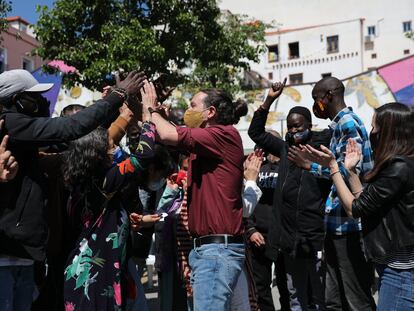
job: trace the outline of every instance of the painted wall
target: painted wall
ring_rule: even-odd
[[[38,41],[33,37],[13,27],[9,26],[8,30],[2,33],[3,40],[0,45],[1,48],[5,50],[5,54],[2,50],[6,64],[5,70],[19,69],[23,69],[23,59],[32,60],[32,67],[30,71],[34,70],[40,67],[43,63],[42,59],[37,56],[31,56],[30,54],[33,49],[39,46]]]

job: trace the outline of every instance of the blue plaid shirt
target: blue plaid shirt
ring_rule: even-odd
[[[338,163],[341,174],[347,179],[347,174],[344,163],[347,142],[349,138],[353,138],[357,143],[362,152],[362,158],[357,167],[357,170],[360,176],[363,176],[372,169],[373,165],[372,149],[371,148],[368,134],[363,123],[350,107],[342,109],[331,123],[330,127],[332,134],[332,138],[330,144],[330,149],[334,154]],[[326,203],[326,215],[325,219],[327,232],[339,235],[349,232],[361,231],[361,224],[360,219],[349,218],[342,207],[336,191],[336,187],[332,185],[331,191]],[[311,172],[316,175],[330,177],[330,173],[328,168],[323,168],[316,163],[312,163],[311,168]]]

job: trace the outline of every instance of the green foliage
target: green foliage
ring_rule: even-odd
[[[7,29],[8,25],[8,23],[6,19],[8,12],[12,11],[11,10],[11,2],[6,0],[0,0],[0,33]],[[0,38],[0,42],[2,40],[1,36]]]
[[[237,85],[237,76],[241,69],[248,67],[248,60],[257,60],[258,53],[263,50],[265,25],[259,22],[249,23],[245,16],[221,14],[216,1],[210,0],[57,0],[51,10],[46,7],[38,7],[40,18],[35,28],[35,32],[42,45],[35,53],[44,58],[62,60],[78,69],[81,75],[70,76],[70,82],[81,82],[87,87],[100,89],[105,83],[104,77],[112,71],[121,69],[127,71],[139,68],[149,74],[160,73],[170,73],[169,84],[185,83],[190,85],[227,87]],[[194,70],[181,70],[188,67]]]

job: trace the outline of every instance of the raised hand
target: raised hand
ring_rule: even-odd
[[[362,153],[358,145],[354,139],[350,138],[348,141],[346,148],[346,155],[344,160],[344,164],[345,168],[349,171],[354,171],[361,158]]]
[[[271,88],[270,88],[267,96],[265,101],[262,105],[262,108],[268,111],[271,105],[282,93],[287,81],[287,79],[286,77],[282,83],[280,82],[273,83]]]
[[[269,90],[268,96],[273,98],[274,99],[278,98],[282,93],[287,81],[287,79],[286,77],[282,83],[280,82],[273,83],[271,88]]]
[[[102,94],[102,98],[106,98],[104,97],[108,96],[111,91],[111,86],[105,86],[103,89]]]
[[[6,182],[11,180],[14,179],[18,171],[19,166],[18,165],[17,161],[15,159],[11,154],[11,152],[7,150],[7,145],[9,137],[7,134],[6,136],[4,136],[0,145],[0,182]],[[0,120],[0,129],[2,128],[4,121],[5,120]]]
[[[153,81],[154,86],[157,94],[158,100],[158,102],[162,103],[171,95],[175,88],[176,87],[167,88],[165,85],[165,83],[167,76],[166,74],[161,74],[157,79]]]
[[[148,82],[148,80],[145,80],[143,86],[140,91],[144,110],[148,110],[148,108],[152,108],[154,109],[158,107],[158,100],[155,88],[152,82]]]
[[[131,71],[125,79],[121,81],[118,74],[117,76],[116,74],[116,87],[120,88],[125,90],[128,95],[129,96],[133,96],[137,94],[144,84],[144,82],[147,78],[144,72]]]
[[[119,108],[120,116],[121,116],[128,121],[132,119],[134,115],[133,110],[132,112],[126,103],[125,103]]]

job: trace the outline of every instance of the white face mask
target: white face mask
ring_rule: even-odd
[[[147,188],[151,191],[157,191],[161,189],[164,185],[166,182],[166,181],[163,177],[161,180],[150,182],[147,184]]]

